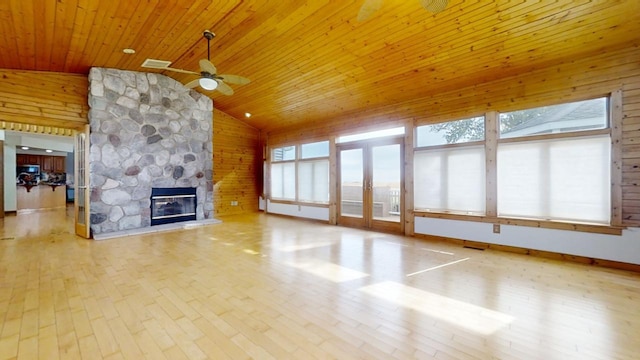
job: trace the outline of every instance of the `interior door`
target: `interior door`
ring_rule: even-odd
[[[90,220],[89,201],[90,199],[89,188],[89,127],[90,126],[86,125],[84,131],[77,131],[75,139],[74,179],[75,189],[74,211],[75,221],[75,230],[76,234],[85,238],[90,238]]]
[[[365,228],[376,230],[401,233],[403,229],[403,195],[404,191],[403,176],[403,139],[395,138],[338,145],[338,152],[338,224],[347,226]]]

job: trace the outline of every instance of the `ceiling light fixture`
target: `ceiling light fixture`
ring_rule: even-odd
[[[209,78],[203,77],[199,79],[199,86],[206,90],[213,90],[217,88],[218,84],[216,80]]]
[[[244,114],[246,118],[250,118],[252,115],[252,114],[248,112],[244,112],[246,113]]]
[[[136,51],[134,49],[128,48],[122,49],[123,53],[128,54],[135,54]]]

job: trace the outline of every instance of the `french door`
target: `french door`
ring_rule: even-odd
[[[391,138],[338,145],[338,187],[337,191],[338,199],[338,224],[347,226],[364,228],[389,232],[402,233],[404,224],[403,219],[403,195],[404,191],[403,174],[403,138]]]
[[[86,125],[84,131],[77,131],[75,139],[75,169],[74,173],[75,191],[74,209],[75,225],[75,230],[76,234],[85,238],[90,238],[90,220],[89,203],[90,197],[89,190],[89,126]]]

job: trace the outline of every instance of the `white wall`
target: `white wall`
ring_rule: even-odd
[[[489,223],[415,217],[415,234],[431,235],[529,249],[615,261],[640,265],[640,228],[629,228],[622,231],[622,236],[562,230],[509,225],[501,225],[501,230],[499,234],[493,233],[493,224]],[[329,221],[329,208],[324,208],[290,204],[274,203],[267,201],[267,212],[289,216]]]
[[[501,225],[501,232],[497,234],[493,233],[493,224],[488,223],[415,217],[415,233],[420,234],[439,236],[509,246],[601,259],[636,264],[640,264],[640,228],[631,228],[624,230],[621,236],[572,231],[508,225]]]
[[[60,136],[39,134],[23,133],[15,132],[10,135],[16,138],[15,145],[24,146],[41,149],[49,149],[60,153],[45,154],[38,153],[44,155],[53,155],[66,156],[66,152],[74,152],[74,138],[67,136]]]
[[[16,169],[16,145],[13,138],[7,134],[5,139],[4,148],[4,211],[17,211],[17,199],[16,176],[17,178]]]
[[[320,207],[299,205],[278,203],[274,203],[267,199],[267,212],[276,214],[320,220],[329,221],[329,209],[324,207]]]

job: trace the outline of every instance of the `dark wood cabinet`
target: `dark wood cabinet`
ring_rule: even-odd
[[[25,165],[39,165],[41,172],[54,173],[66,173],[66,157],[62,156],[35,155],[27,154],[16,154],[16,163],[18,166]]]
[[[54,158],[53,156],[53,164],[54,172],[59,173],[65,173],[66,171],[66,157],[59,156],[55,156]]]
[[[41,165],[41,156],[39,155],[25,154],[17,154],[16,161],[17,165]]]
[[[42,156],[41,167],[41,171],[43,172],[50,173],[54,172],[54,157],[52,156]]]

